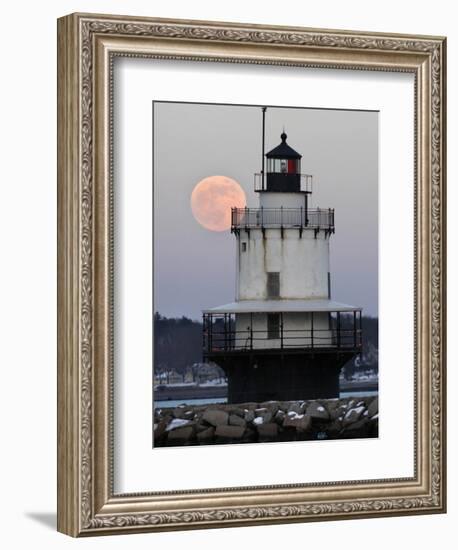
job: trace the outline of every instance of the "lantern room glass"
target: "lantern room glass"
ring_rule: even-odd
[[[287,159],[271,158],[267,158],[267,173],[277,173],[292,174],[296,174],[300,173],[300,159]]]

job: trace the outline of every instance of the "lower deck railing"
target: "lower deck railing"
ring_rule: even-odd
[[[329,348],[359,350],[362,345],[362,332],[361,328],[339,329],[325,329],[283,330],[280,326],[278,331],[270,332],[263,330],[244,330],[240,331],[230,330],[224,331],[210,330],[204,328],[203,342],[204,354],[229,352],[275,349],[285,350],[304,349],[316,350]]]

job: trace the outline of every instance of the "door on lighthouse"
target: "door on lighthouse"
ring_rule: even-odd
[[[267,272],[267,298],[280,298],[280,272]]]

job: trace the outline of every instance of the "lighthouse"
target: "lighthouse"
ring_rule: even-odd
[[[335,231],[334,219],[335,213],[332,208],[310,208],[314,177],[302,172],[302,155],[288,145],[288,135],[283,130],[278,146],[265,154],[263,145],[262,171],[254,175],[254,186],[259,202],[256,207],[232,208],[231,230],[236,240],[236,293],[234,302],[203,310],[203,360],[216,362],[225,372],[228,380],[228,403],[240,403],[254,401],[332,398],[339,396],[339,375],[344,364],[361,352],[362,341],[361,308],[333,301],[331,295],[330,241]]]

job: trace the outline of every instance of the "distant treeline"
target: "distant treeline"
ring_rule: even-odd
[[[354,359],[350,360],[343,368],[343,372],[346,378],[350,379],[355,373],[368,370],[375,373],[378,372],[378,318],[368,317],[362,316],[362,340],[363,344],[362,349],[362,354]]]
[[[370,342],[377,351],[378,349],[378,343],[379,345],[378,336],[378,318],[362,316],[362,320],[363,340],[363,346]]]
[[[154,359],[156,372],[168,370],[174,370],[178,373],[183,374],[187,367],[191,366],[195,363],[202,362],[202,323],[185,317],[177,318],[168,318],[156,313],[154,316]]]
[[[187,368],[196,363],[202,362],[202,323],[185,317],[177,318],[168,318],[157,313],[154,316],[154,359],[156,371],[174,370],[178,373],[183,374]],[[351,367],[357,370],[366,366],[376,369],[378,368],[378,318],[362,316],[363,338],[363,352],[361,360]]]

